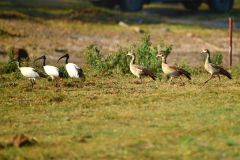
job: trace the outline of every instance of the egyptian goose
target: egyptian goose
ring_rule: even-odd
[[[166,54],[164,54],[164,51],[160,51],[163,52],[163,54],[159,53],[156,57],[161,57],[162,59],[162,67],[163,73],[170,77],[170,82],[171,82],[173,78],[177,78],[180,77],[180,80],[182,75],[183,75],[190,80],[191,80],[191,74],[185,70],[181,68],[173,66],[169,66],[167,63],[167,59],[166,61],[167,57]]]
[[[210,51],[207,49],[203,49],[201,53],[203,53],[207,54],[206,61],[205,59],[205,64],[204,66],[205,70],[211,74],[210,78],[206,81],[203,83],[205,84],[209,81],[215,76],[213,75],[217,75],[219,79],[220,82],[220,74],[225,76],[229,78],[230,79],[232,79],[231,74],[227,71],[221,67],[214,64],[210,62]]]
[[[69,55],[70,54],[67,54],[63,55],[63,56],[59,58],[57,62],[59,62],[60,59],[65,58],[66,58],[65,61],[65,65],[66,63],[65,67],[69,76],[69,77],[73,78],[77,78],[84,77],[84,74],[82,69],[75,64],[73,63],[68,63]]]
[[[31,87],[33,88],[33,86],[35,83],[36,78],[43,77],[45,78],[46,76],[42,73],[31,67],[21,67],[20,60],[20,58],[18,58],[11,61],[12,62],[16,61],[17,66],[23,76],[29,79],[31,83]]]
[[[135,64],[135,54],[131,51],[126,55],[131,56],[130,66],[130,70],[132,74],[139,78],[141,81],[142,82],[143,75],[144,76],[148,76],[152,78],[154,80],[156,80],[156,76],[153,72],[142,66],[139,66]]]

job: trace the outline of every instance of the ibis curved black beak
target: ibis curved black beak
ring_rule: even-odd
[[[64,55],[58,59],[57,63],[63,58],[67,58],[68,60],[69,56],[70,55],[66,54]]]
[[[35,62],[41,59],[46,59],[46,57],[44,56],[42,56],[37,58],[33,61]]]

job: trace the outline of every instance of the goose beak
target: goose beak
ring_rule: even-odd
[[[209,53],[209,50],[205,49],[204,49],[200,52],[203,54]]]
[[[130,52],[129,51],[127,55],[129,56],[131,56],[134,55]]]

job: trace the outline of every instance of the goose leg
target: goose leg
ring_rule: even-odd
[[[180,75],[179,77],[182,83],[182,77]]]
[[[213,73],[210,78],[206,81],[205,81],[203,85],[204,85],[213,78]]]
[[[219,73],[218,75],[219,81],[221,81]]]
[[[174,77],[170,76],[169,84],[171,84],[173,79],[173,78]]]
[[[143,82],[143,80],[141,75],[140,78],[142,84]]]

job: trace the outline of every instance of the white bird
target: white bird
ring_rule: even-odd
[[[51,77],[52,81],[54,78],[62,77],[60,78],[64,77],[64,75],[57,67],[49,65],[46,65],[46,56],[44,56],[46,55],[42,56],[34,60],[36,61],[33,62],[39,61],[37,60],[43,59],[43,67],[46,74]]]
[[[65,54],[65,55],[59,58],[58,61],[58,63],[60,59],[65,58],[66,58],[65,63],[66,64],[65,67],[69,76],[69,77],[73,78],[77,78],[84,77],[84,75],[83,71],[80,67],[73,63],[68,63],[69,55],[70,54]]]
[[[28,78],[30,80],[32,88],[33,88],[33,86],[35,83],[36,78],[43,77],[44,77],[46,76],[42,73],[31,67],[21,67],[20,64],[20,59],[18,58],[13,60],[10,62],[16,61],[17,66],[23,76]]]

